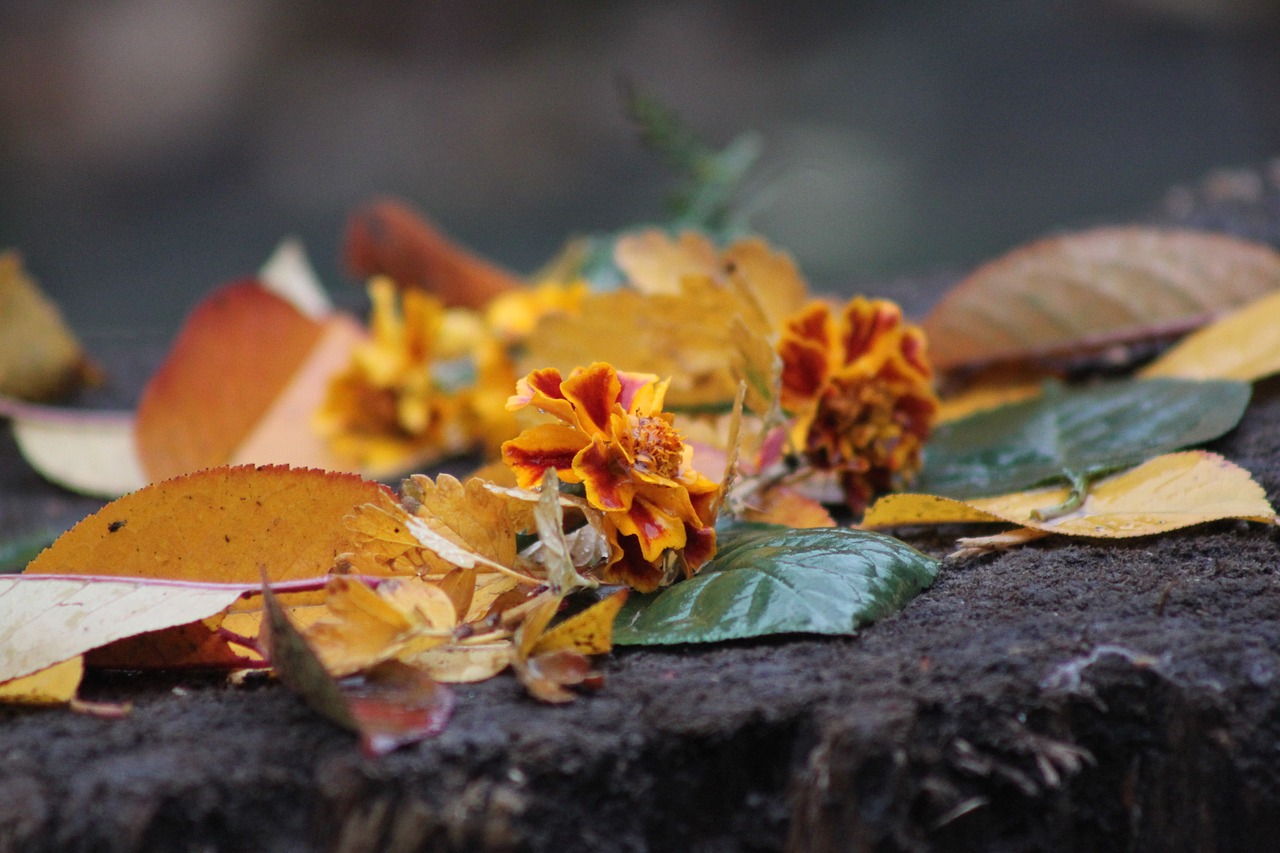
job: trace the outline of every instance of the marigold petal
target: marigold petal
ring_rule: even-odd
[[[714,527],[686,525],[686,543],[683,550],[683,555],[690,574],[696,573],[716,552],[716,532]]]
[[[597,362],[585,368],[577,368],[560,386],[563,395],[573,406],[579,428],[592,435],[607,434],[610,423],[610,417],[619,401],[622,388],[617,372],[610,364]]]
[[[512,412],[531,405],[571,425],[575,421],[572,403],[565,398],[561,389],[562,379],[559,369],[554,368],[546,368],[534,371],[517,381],[515,394],[508,398],[506,408]]]
[[[902,319],[900,307],[888,300],[871,300],[861,297],[854,297],[845,307],[841,320],[842,331],[841,336],[844,364],[850,364],[872,350],[880,337],[900,325]]]
[[[829,379],[831,372],[831,364],[827,350],[809,341],[784,336],[778,348],[783,365],[781,377],[782,404],[785,408],[795,410],[803,407],[817,397]]]
[[[538,486],[546,469],[554,467],[562,481],[573,483],[581,482],[573,468],[574,457],[590,442],[589,438],[570,426],[558,424],[543,424],[525,430],[516,438],[502,444],[502,460],[515,474],[520,488],[532,488]]]
[[[634,373],[619,371],[617,374],[621,387],[619,402],[627,412],[645,416],[651,415],[662,409],[665,395],[670,379],[659,382],[655,374]]]
[[[619,458],[620,454],[615,445],[608,444],[598,436],[582,448],[573,460],[573,468],[576,478],[585,485],[587,501],[593,506],[611,512],[630,510],[636,487],[629,475],[630,471],[625,459]]]
[[[686,543],[685,522],[664,506],[651,500],[643,494],[636,494],[628,512],[610,514],[620,534],[637,537],[645,561],[656,561],[666,549],[682,549]],[[672,497],[683,495],[684,503],[688,504],[688,494],[682,489],[671,489]],[[693,514],[691,505],[688,513]],[[651,494],[650,490],[646,490],[646,494]]]
[[[664,579],[664,572],[660,560],[646,560],[636,536],[616,536],[617,552],[614,558],[600,573],[601,581],[610,584],[624,584],[633,588],[642,593],[651,592],[658,589]]]

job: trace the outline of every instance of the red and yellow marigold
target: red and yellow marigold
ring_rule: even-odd
[[[604,512],[612,553],[599,575],[607,582],[623,583],[647,592],[672,579],[672,567],[681,566],[686,576],[692,575],[714,554],[716,538],[711,513],[720,486],[691,468],[692,451],[674,427],[672,415],[662,410],[667,384],[653,375],[620,372],[607,363],[576,369],[565,379],[557,369],[536,370],[521,380],[507,405],[513,411],[533,406],[559,421],[533,426],[502,446],[503,461],[512,469],[521,488],[538,486],[546,469],[554,468],[563,483],[582,484],[588,504]]]
[[[923,446],[929,437],[938,407],[922,329],[904,322],[899,306],[890,301],[856,297],[838,311],[824,301],[811,302],[785,322],[777,350],[783,362],[781,401],[784,408],[795,415],[791,441],[811,466],[838,475],[848,505],[855,512],[862,512],[874,495],[901,487],[910,481],[921,466]]]

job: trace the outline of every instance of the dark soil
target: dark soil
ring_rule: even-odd
[[[1264,848],[1280,835],[1280,530],[1230,521],[1157,537],[1116,543],[1050,538],[1002,555],[951,564],[904,610],[850,639],[791,638],[661,650],[620,650],[604,663],[607,687],[567,707],[540,706],[507,677],[459,689],[456,717],[442,736],[377,760],[362,758],[352,737],[319,718],[278,684],[229,687],[216,678],[96,675],[85,684],[85,698],[131,701],[133,714],[115,722],[58,710],[0,712],[0,850],[60,851],[209,850],[295,851],[528,850],[584,851],[921,850],[1244,850]],[[73,522],[98,504],[64,494],[25,470],[7,439],[0,447],[0,507],[5,535]],[[1280,498],[1280,382],[1261,386],[1240,428],[1211,447],[1253,471],[1274,503]],[[941,554],[964,529],[899,531],[916,546]],[[1208,213],[1223,200],[1199,198],[1195,208],[1206,223],[1247,221],[1270,193],[1214,220]]]

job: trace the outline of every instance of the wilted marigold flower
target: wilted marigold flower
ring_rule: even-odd
[[[691,575],[714,554],[716,540],[711,509],[720,487],[691,467],[692,453],[662,407],[667,384],[653,375],[620,372],[607,363],[576,369],[565,379],[557,369],[536,370],[518,382],[516,392],[506,405],[514,411],[532,405],[560,421],[531,427],[503,445],[502,456],[523,489],[539,486],[545,469],[554,468],[563,482],[583,484],[588,504],[603,511],[612,553],[600,576],[607,582],[625,583],[641,591],[651,591],[670,579],[668,568],[675,561],[682,563],[686,576]]]
[[[810,465],[838,475],[849,508],[861,513],[876,494],[902,487],[912,479],[921,466],[923,446],[929,436],[939,403],[931,385],[932,369],[926,357],[926,342],[922,329],[904,322],[899,306],[890,301],[854,297],[837,315],[830,304],[820,301],[811,302],[785,322],[777,350],[783,363],[781,398],[783,408],[796,415],[791,437]]]
[[[477,370],[475,354],[486,344],[484,325],[476,313],[460,309],[446,309],[434,296],[412,289],[400,292],[389,278],[374,278],[368,288],[372,305],[369,340],[354,350],[350,367],[331,381],[325,402],[316,416],[317,425],[339,454],[354,460],[371,471],[396,472],[421,457],[459,452],[475,445],[480,428],[473,399],[479,390],[476,382],[495,372],[509,389],[508,372]]]

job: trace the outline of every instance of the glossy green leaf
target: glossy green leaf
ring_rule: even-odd
[[[615,621],[614,645],[702,643],[786,633],[846,635],[900,608],[935,578],[939,562],[894,538],[870,532],[836,528],[804,529],[751,524],[722,531],[720,552],[694,578],[682,581],[658,593],[642,596],[632,595]]]
[[[1054,481],[1085,478],[1137,464],[1155,456],[1215,439],[1236,426],[1248,403],[1251,389],[1245,382],[1156,379],[1112,382],[1075,390],[1052,384],[1041,397],[987,410],[939,427],[927,447],[924,467],[912,491],[962,499],[1013,492]]]

